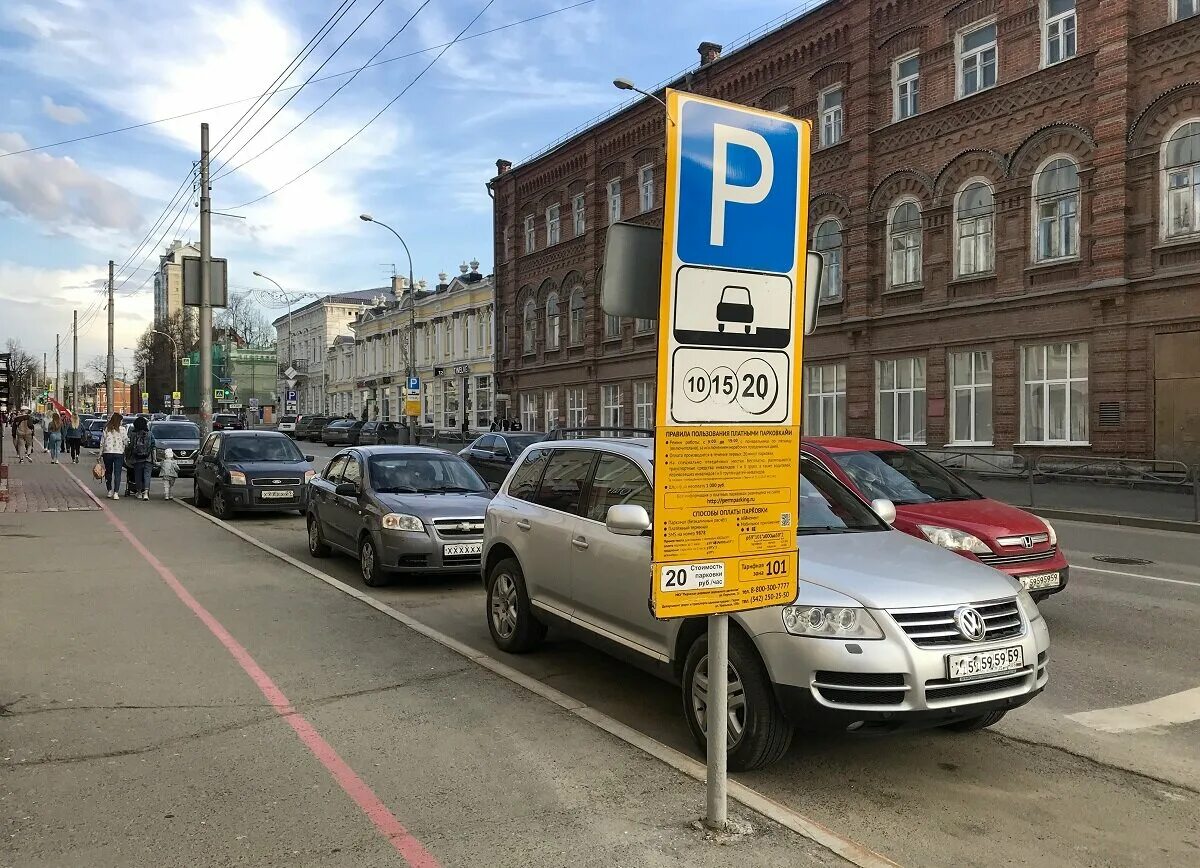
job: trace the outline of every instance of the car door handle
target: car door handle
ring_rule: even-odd
[[[531,529],[531,523],[527,520],[522,519],[515,522],[517,528],[523,531],[527,531]]]
[[[580,550],[585,550],[589,548],[589,544],[584,537],[576,537],[571,540],[573,546]]]

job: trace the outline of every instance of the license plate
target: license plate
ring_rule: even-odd
[[[444,556],[466,555],[477,555],[482,553],[482,541],[476,543],[454,544],[445,545],[443,552]]]
[[[294,492],[290,490],[269,490],[260,492],[260,497],[263,499],[294,499]]]
[[[1061,581],[1060,572],[1055,572],[1029,575],[1018,577],[1024,589],[1028,591],[1058,587]]]
[[[1023,650],[1020,645],[986,651],[946,656],[948,679],[955,680],[969,679],[1018,670],[1024,667]]]

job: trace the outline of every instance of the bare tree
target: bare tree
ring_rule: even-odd
[[[236,292],[229,295],[228,304],[215,319],[214,325],[223,329],[227,329],[248,347],[264,347],[274,342],[274,330],[261,309],[254,301],[250,292]]]
[[[34,356],[24,351],[19,340],[10,338],[6,344],[6,351],[9,355],[10,407],[30,406],[32,399],[30,391],[31,381],[35,380],[40,372],[40,365]]]

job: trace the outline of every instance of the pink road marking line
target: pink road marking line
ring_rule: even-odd
[[[287,697],[250,654],[206,608],[196,600],[177,578],[132,532],[127,525],[70,471],[65,471],[102,510],[109,521],[229,652],[259,689],[269,704],[279,713],[309,750],[323,765],[343,790],[412,868],[439,868],[438,863],[417,838],[411,835],[373,791],[353,770],[305,717],[295,711]]]

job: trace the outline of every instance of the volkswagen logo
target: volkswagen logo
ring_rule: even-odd
[[[962,606],[955,610],[953,618],[955,626],[963,637],[968,640],[974,642],[982,641],[985,637],[987,628],[984,618],[977,610],[969,606]]]

